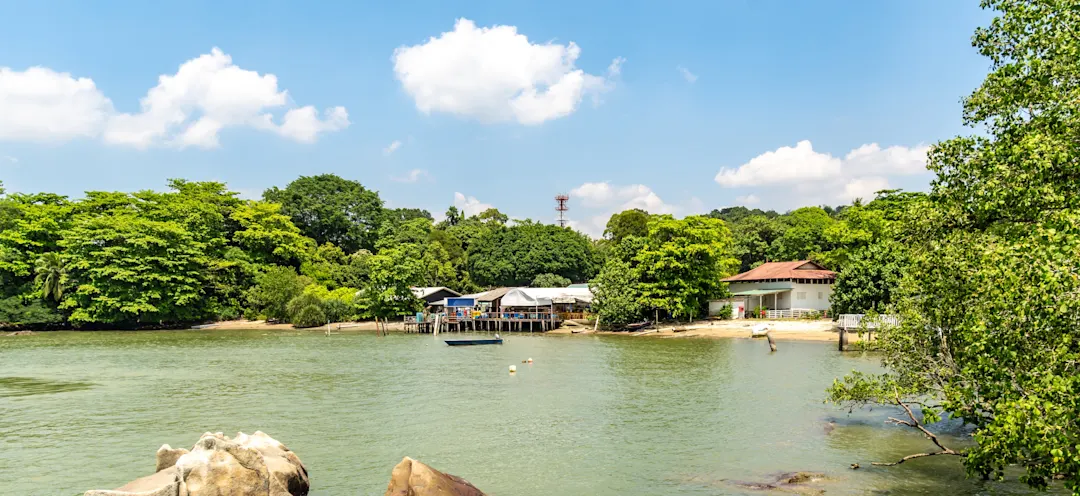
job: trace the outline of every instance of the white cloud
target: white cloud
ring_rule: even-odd
[[[860,146],[848,153],[844,158],[844,168],[846,173],[913,174],[926,172],[927,154],[929,150],[929,146],[921,144],[913,147],[893,146],[883,149],[876,143],[871,143]]]
[[[654,214],[680,214],[700,210],[699,200],[692,198],[690,206],[679,206],[667,203],[648,186],[641,184],[615,186],[606,181],[585,183],[570,191],[571,200],[580,200],[583,207],[601,211],[599,215],[591,215],[586,222],[573,222],[569,225],[598,238],[602,233],[611,214],[634,208],[641,209]]]
[[[383,149],[383,155],[388,156],[392,154],[396,151],[402,146],[402,142],[399,140],[395,140],[388,145],[388,146]]]
[[[112,103],[97,88],[90,78],[76,78],[67,73],[60,73],[44,67],[32,67],[24,71],[18,71],[5,67],[0,67],[0,140],[23,141],[61,141],[81,137],[92,137],[98,134],[112,111]]]
[[[239,68],[221,49],[215,48],[210,52],[181,64],[175,74],[159,76],[158,83],[140,101],[141,110],[136,113],[116,113],[111,101],[100,92],[90,78],[78,78],[46,68],[34,67],[22,72],[0,67],[0,139],[31,141],[61,141],[81,137],[101,137],[106,143],[143,148],[154,145],[192,146],[208,148],[218,146],[220,130],[229,127],[247,127],[271,132],[292,140],[307,143],[314,142],[319,134],[343,129],[349,125],[347,110],[342,107],[328,108],[321,117],[313,106],[292,108],[288,92],[278,88],[276,76]],[[272,110],[286,111],[278,124]]]
[[[893,146],[883,149],[876,143],[863,145],[851,151],[842,159],[814,151],[810,141],[804,140],[797,143],[795,147],[782,147],[776,150],[763,153],[737,168],[722,168],[714,180],[724,187],[739,187],[826,180],[844,177],[850,178],[872,174],[880,175],[893,174],[905,175],[925,172],[926,156],[929,146],[919,145],[913,147]]]
[[[688,83],[695,83],[698,78],[699,77],[688,70],[688,69],[682,66],[677,66],[677,70],[684,78]]]
[[[846,183],[842,193],[838,195],[838,199],[845,202],[849,202],[857,198],[860,198],[868,201],[874,198],[877,191],[889,189],[889,184],[887,179],[883,177],[868,177],[854,179]]]
[[[754,194],[749,194],[744,196],[740,196],[736,198],[736,202],[737,202],[743,205],[754,205],[760,203],[759,197]]]
[[[247,127],[273,132],[287,138],[306,143],[313,142],[319,133],[340,130],[349,124],[347,112],[343,107],[334,107],[326,110],[322,120],[313,106],[288,109],[279,125],[269,110],[287,107],[289,100],[287,91],[278,89],[276,76],[243,69],[232,63],[230,56],[215,48],[210,52],[183,63],[174,75],[160,75],[158,85],[150,89],[141,102],[141,112],[133,114],[124,113],[113,116],[104,130],[104,140],[108,143],[133,146],[142,148],[156,144],[210,148],[218,146],[218,132],[225,127]]]
[[[841,173],[842,161],[830,155],[815,152],[810,141],[804,140],[797,143],[795,147],[782,147],[774,151],[765,152],[737,168],[723,168],[715,177],[715,181],[724,187],[738,187],[823,179],[837,176]]]
[[[6,162],[12,164],[17,164],[19,161],[19,159],[13,156],[0,156],[0,162]]]
[[[394,181],[405,183],[413,183],[417,182],[420,178],[429,176],[428,175],[427,171],[420,169],[413,169],[405,174],[404,176],[390,178]],[[455,197],[455,204],[456,202],[456,195]],[[474,200],[476,198],[471,198]]]
[[[851,150],[841,158],[814,150],[810,141],[804,140],[791,147],[786,146],[759,155],[739,167],[721,169],[714,179],[723,187],[738,188],[765,186],[760,190],[735,198],[737,202],[747,205],[755,204],[761,196],[771,209],[829,203],[836,201],[848,202],[856,198],[872,199],[876,191],[891,188],[894,180],[904,187],[918,182],[916,175],[927,172],[926,165],[929,146],[922,144],[909,147],[896,145],[883,148],[877,143],[864,144]]]
[[[552,43],[534,44],[514,26],[477,27],[473,21],[463,18],[456,21],[453,31],[445,32],[423,44],[397,47],[392,57],[395,74],[406,92],[413,98],[418,109],[424,113],[444,112],[489,122],[510,121],[531,125],[566,116],[574,112],[585,95],[595,95],[612,87],[612,79],[620,73],[623,59],[617,58],[610,65],[606,76],[591,75],[576,67],[575,63],[580,54],[580,48],[572,42],[565,45]]]
[[[492,205],[480,202],[476,197],[469,196],[467,197],[463,194],[455,191],[453,205],[467,217],[476,215],[494,207]]]

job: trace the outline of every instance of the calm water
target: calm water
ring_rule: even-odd
[[[265,431],[296,451],[309,469],[315,495],[382,495],[394,464],[407,455],[467,479],[492,495],[703,495],[758,494],[731,481],[768,481],[781,471],[822,471],[834,479],[817,485],[829,494],[1027,494],[1023,487],[965,480],[957,459],[932,458],[893,468],[869,468],[870,461],[890,460],[932,447],[916,433],[881,424],[888,411],[850,414],[820,401],[832,379],[853,369],[874,370],[873,358],[839,353],[826,343],[781,342],[772,356],[762,340],[669,340],[617,337],[509,336],[505,345],[450,348],[429,336],[352,334],[328,336],[310,333],[267,331],[186,331],[123,333],[51,333],[0,339],[0,494],[75,495],[92,488],[112,488],[154,470],[154,452],[163,443],[189,448],[203,431]],[[511,363],[519,367],[516,376],[506,372]],[[825,427],[831,419],[838,425],[829,433]],[[855,461],[864,469],[847,469]]]

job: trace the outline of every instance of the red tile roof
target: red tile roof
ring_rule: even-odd
[[[808,260],[788,262],[767,262],[746,272],[724,279],[723,282],[746,282],[777,279],[803,279],[826,280],[836,278],[836,273]]]

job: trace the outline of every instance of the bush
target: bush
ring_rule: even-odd
[[[815,311],[809,311],[811,312],[803,313],[800,317],[801,319],[810,320],[817,320],[822,318],[821,312]]]
[[[540,288],[559,288],[566,287],[571,284],[571,280],[565,277],[556,274],[546,273],[535,276],[529,287]]]
[[[719,309],[719,313],[715,316],[722,320],[728,320],[732,319],[733,308],[731,304],[725,304]]]
[[[326,314],[319,305],[308,305],[299,310],[299,312],[293,316],[292,320],[293,326],[300,328],[317,327],[328,323]]]

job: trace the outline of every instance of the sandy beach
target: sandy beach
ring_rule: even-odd
[[[661,326],[658,331],[636,336],[642,338],[742,338],[751,339],[751,328],[763,324],[768,325],[774,338],[778,340],[825,341],[835,341],[839,338],[835,323],[830,320],[785,320],[739,319],[741,320],[696,321],[692,323],[674,326],[668,325]],[[588,328],[565,326],[550,333],[568,334]],[[605,334],[630,336],[629,332],[600,332],[584,334]],[[859,341],[858,336],[853,334],[849,337],[850,342]]]

